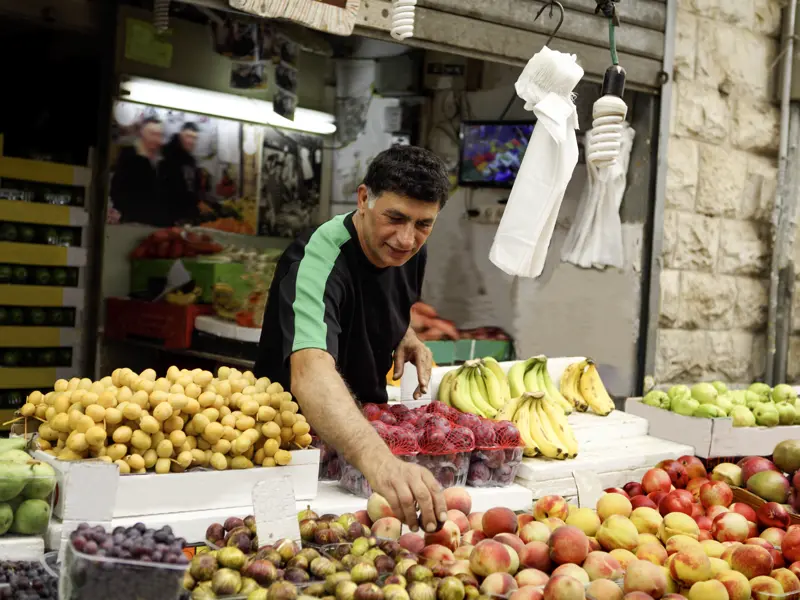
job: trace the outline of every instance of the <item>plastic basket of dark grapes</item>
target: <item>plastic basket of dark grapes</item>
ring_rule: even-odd
[[[58,600],[58,579],[52,575],[41,561],[0,561],[0,599],[27,600]]]
[[[189,562],[183,551],[185,540],[174,535],[168,525],[158,530],[148,529],[142,522],[128,528],[118,527],[110,534],[100,526],[92,527],[83,523],[71,534],[60,573],[59,584],[60,600],[162,600],[177,600],[181,595],[183,577]]]
[[[320,449],[320,462],[318,479],[321,481],[339,481],[341,474],[340,462],[338,454],[335,449],[324,442],[320,439],[316,439],[313,445]]]

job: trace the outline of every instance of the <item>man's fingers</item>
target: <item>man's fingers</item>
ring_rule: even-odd
[[[397,494],[394,489],[390,483],[390,487],[384,491],[380,492],[386,499],[389,504],[391,508],[392,512],[398,519],[403,520],[403,510],[402,506],[398,500]]]
[[[424,483],[430,491],[433,503],[435,514],[440,522],[443,522],[447,520],[447,508],[443,492],[441,486],[430,471],[424,468],[422,478]]]
[[[416,531],[418,527],[418,523],[414,497],[407,482],[403,479],[398,479],[393,482],[398,501],[402,511],[396,515],[398,519],[401,519],[412,531]]]
[[[428,385],[431,377],[432,369],[432,354],[428,348],[423,345],[417,353],[415,359],[415,365],[417,369],[419,385],[419,388],[423,394],[427,392]]]
[[[426,484],[420,479],[415,479],[411,484],[413,492],[420,509],[423,527],[428,532],[434,532],[438,527],[437,523],[438,519],[431,491]]]
[[[405,353],[402,346],[396,350],[394,357],[394,374],[393,378],[395,381],[400,379],[402,376],[404,371],[405,357]]]

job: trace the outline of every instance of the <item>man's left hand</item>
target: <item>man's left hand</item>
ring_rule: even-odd
[[[410,328],[394,352],[394,380],[398,380],[402,377],[404,370],[404,366],[406,362],[412,362],[417,370],[419,385],[414,394],[414,400],[420,399],[427,392],[430,379],[433,361],[432,352],[417,337]]]

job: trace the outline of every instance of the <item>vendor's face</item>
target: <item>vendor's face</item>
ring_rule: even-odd
[[[156,151],[162,146],[163,138],[163,130],[161,125],[157,123],[149,123],[141,130],[141,138],[142,144],[148,151]]]
[[[388,192],[380,194],[373,207],[369,206],[367,188],[363,185],[358,188],[359,211],[363,226],[362,231],[364,248],[371,262],[380,268],[402,266],[421,249],[431,232],[440,209],[438,203],[427,202],[413,199]]]
[[[195,149],[198,137],[198,133],[194,131],[188,129],[180,132],[180,139],[182,146],[186,152],[192,155]]]

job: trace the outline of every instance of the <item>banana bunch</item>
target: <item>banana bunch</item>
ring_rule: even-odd
[[[572,429],[561,406],[541,391],[535,392],[523,392],[522,395],[508,402],[498,416],[498,420],[510,420],[517,426],[524,444],[524,455],[530,457],[542,456],[547,458],[558,459],[574,458],[578,453],[578,444]]]
[[[563,373],[560,382],[560,391],[562,396],[578,410],[583,412],[590,408],[594,412],[601,416],[606,416],[614,410],[615,406],[600,377],[595,364],[588,359],[570,365]]]
[[[509,388],[505,373],[495,359],[491,358],[468,360],[464,365],[445,374],[438,388],[437,400],[464,413],[469,413],[487,418],[494,419],[510,399]]]
[[[576,409],[581,410],[581,408],[567,400],[553,383],[547,368],[547,356],[540,355],[517,363],[511,367],[507,375],[511,398],[518,398],[526,392],[541,392],[567,415],[571,414]]]

